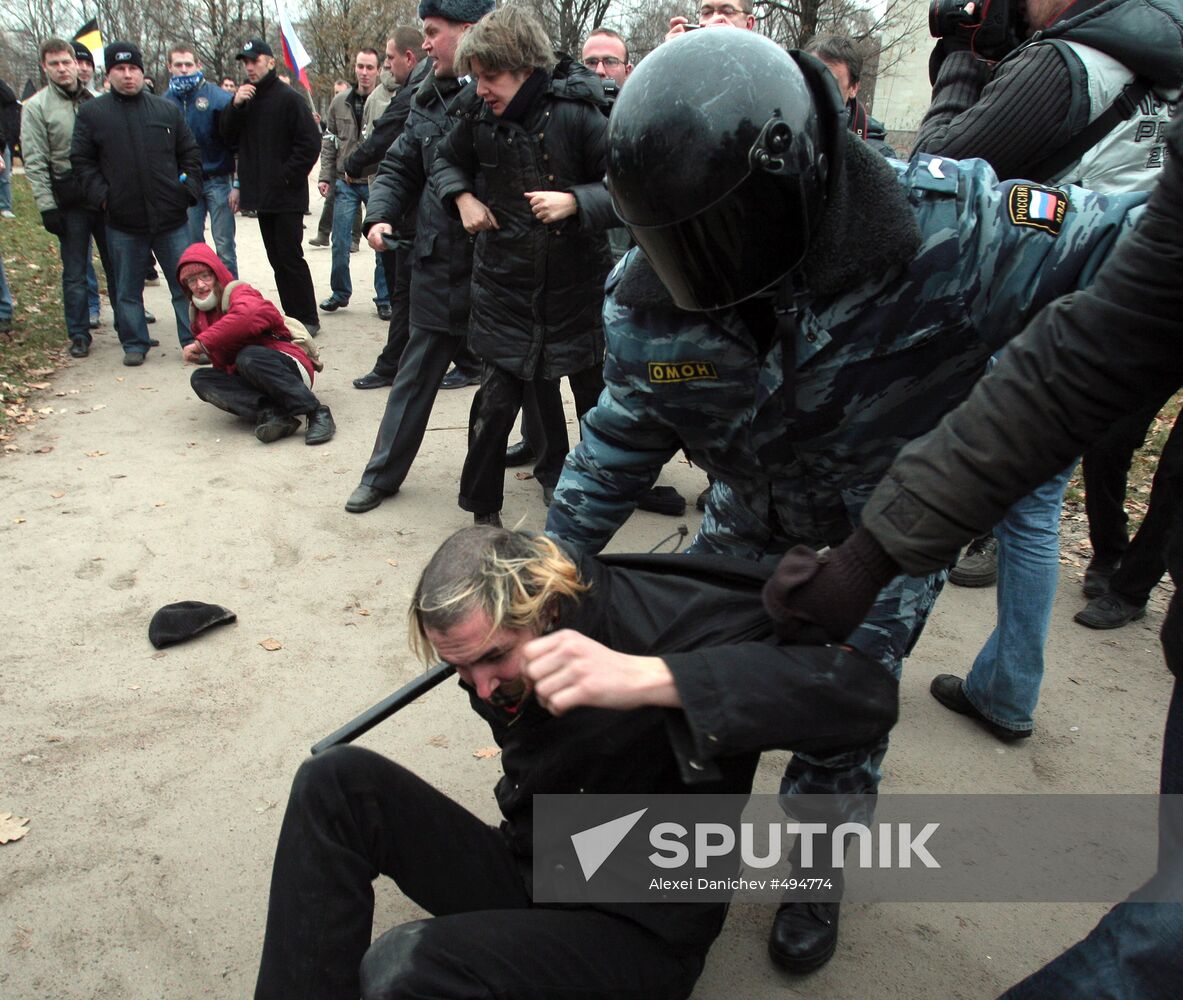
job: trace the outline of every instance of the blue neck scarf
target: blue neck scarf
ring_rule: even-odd
[[[169,88],[175,95],[182,96],[192,91],[204,83],[204,76],[203,71],[199,70],[194,73],[186,76],[173,77],[170,79]]]

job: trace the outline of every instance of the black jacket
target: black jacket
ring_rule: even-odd
[[[433,66],[433,60],[427,59],[417,64],[406,82],[395,95],[385,110],[374,122],[371,132],[345,160],[345,172],[352,177],[365,176],[373,166],[381,161],[386,153],[402,133],[409,117],[413,97]],[[416,217],[416,205],[412,205],[394,227],[397,236],[409,246],[414,237]]]
[[[881,122],[870,115],[863,104],[852,96],[847,103],[848,111],[848,129],[885,157],[896,158],[896,151],[886,142],[886,128]]]
[[[370,198],[363,226],[367,230],[376,222],[386,222],[397,228],[408,210],[418,204],[415,238],[411,255],[410,323],[425,329],[466,336],[468,331],[472,258],[472,241],[453,212],[447,211],[428,179],[441,139],[450,132],[458,120],[456,108],[465,93],[474,93],[475,87],[465,88],[456,78],[438,78],[431,70],[414,94],[405,127],[386,154],[370,186]]]
[[[0,152],[3,146],[14,147],[19,146],[20,134],[21,107],[14,92],[8,84],[0,79]]]
[[[563,603],[557,627],[572,628],[622,653],[663,656],[674,677],[685,713],[648,707],[624,712],[582,707],[555,718],[530,699],[513,716],[484,703],[469,689],[473,709],[487,721],[502,752],[503,775],[494,791],[504,818],[502,832],[528,875],[532,859],[532,801],[534,794],[682,793],[748,794],[760,751],[775,748],[827,754],[874,743],[889,731],[898,713],[898,682],[874,660],[839,647],[778,646],[759,596],[771,567],[735,559],[674,554],[579,557],[580,578],[592,588],[578,603]],[[723,925],[725,904],[591,904],[637,922],[683,953],[704,953]],[[718,762],[721,780],[691,785],[683,783],[667,725],[683,714],[699,757]]]
[[[187,210],[200,197],[202,181],[200,150],[177,105],[144,91],[130,97],[113,92],[80,105],[69,152],[73,171],[91,208],[98,210],[105,206],[105,220],[117,229],[134,234],[156,234],[173,230],[187,222]]]
[[[257,84],[255,97],[240,107],[233,103],[221,112],[220,126],[223,142],[238,149],[238,175],[241,191],[241,210],[263,213],[306,212],[309,204],[308,175],[320,157],[321,137],[306,99],[279,79],[273,70]]]
[[[616,221],[605,185],[607,108],[597,76],[564,55],[546,87],[519,121],[495,116],[473,92],[461,109],[461,122],[442,144],[431,175],[439,195],[454,213],[454,197],[470,191],[490,208],[500,227],[477,234],[473,266],[470,346],[482,359],[527,380],[539,369],[546,378],[555,378],[603,364],[602,306],[604,281],[611,266],[605,230]],[[575,215],[547,226],[536,219],[523,192],[551,190],[574,193],[578,207]]]
[[[1178,278],[1183,255],[1183,121],[1176,120],[1168,134],[1169,154],[1159,182],[1135,231],[1119,244],[1088,289],[1062,299],[1042,311],[1022,335],[1010,343],[995,368],[935,430],[903,449],[863,510],[862,522],[909,574],[926,574],[951,563],[959,546],[999,521],[1010,504],[1069,464],[1119,418],[1153,403],[1162,404],[1183,384],[1183,285]],[[1176,588],[1162,634],[1168,666],[1183,678],[1183,504],[1178,504],[1167,560]]]

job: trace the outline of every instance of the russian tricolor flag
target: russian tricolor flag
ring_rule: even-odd
[[[1059,198],[1054,194],[1032,188],[1028,213],[1028,217],[1032,219],[1041,219],[1051,221],[1056,221],[1056,214],[1059,204]]]
[[[311,86],[305,68],[312,61],[299,39],[284,6],[281,2],[278,6],[280,20],[281,36],[284,61],[290,70],[310,92]]]

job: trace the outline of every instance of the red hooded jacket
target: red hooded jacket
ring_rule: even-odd
[[[213,366],[230,374],[235,372],[235,360],[239,351],[248,345],[257,345],[277,350],[290,356],[307,371],[310,383],[314,377],[313,365],[305,352],[291,341],[291,335],[279,310],[250,285],[240,281],[231,292],[228,311],[222,312],[221,303],[211,311],[200,311],[193,306],[191,293],[184,287],[184,292],[190,300],[190,324],[196,340],[202,345]],[[218,283],[220,298],[225,288],[235,279],[210,247],[203,243],[194,243],[184,251],[178,263],[178,282],[181,267],[190,263],[202,263],[212,270]]]

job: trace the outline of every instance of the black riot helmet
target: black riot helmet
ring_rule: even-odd
[[[824,209],[828,183],[837,171],[846,112],[832,76],[822,63],[802,53],[789,53],[754,31],[719,27],[696,31],[665,43],[640,63],[622,89],[610,119],[607,182],[618,212],[680,308],[702,311],[730,306],[768,288],[801,264]]]

